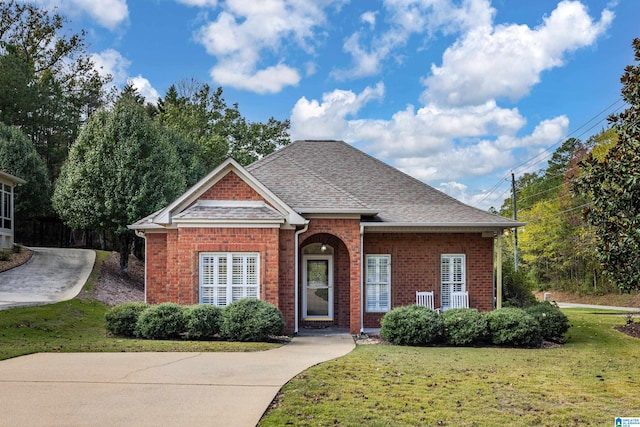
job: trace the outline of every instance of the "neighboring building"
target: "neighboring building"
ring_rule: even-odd
[[[148,303],[174,302],[182,304],[208,303],[223,306],[243,297],[256,297],[276,305],[284,315],[288,332],[297,332],[299,328],[332,326],[349,328],[352,333],[379,326],[379,320],[390,308],[416,303],[416,291],[433,291],[437,307],[450,308],[453,291],[466,291],[469,305],[483,311],[491,310],[499,296],[494,285],[494,242],[500,244],[503,231],[523,224],[468,206],[341,141],[297,141],[245,168],[232,159],[227,160],[167,207],[128,227],[146,237],[146,299]]]
[[[14,189],[17,185],[21,185],[27,183],[23,179],[16,177],[0,169],[0,250],[11,249],[14,243],[14,230],[15,226],[14,209]]]

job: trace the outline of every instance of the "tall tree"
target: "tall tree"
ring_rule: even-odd
[[[4,170],[27,181],[24,185],[18,186],[15,191],[15,215],[17,225],[27,218],[45,213],[48,209],[50,188],[45,164],[35,150],[27,136],[22,133],[18,127],[5,125],[0,122],[0,170]]]
[[[184,139],[195,143],[207,170],[212,170],[227,157],[231,156],[244,165],[248,164],[290,142],[288,132],[290,125],[289,120],[281,121],[271,118],[265,123],[248,122],[240,112],[238,104],[229,107],[224,99],[222,88],[212,91],[209,85],[192,80],[184,80],[169,88],[164,98],[159,100],[159,108],[158,120]]]
[[[142,105],[130,97],[124,97],[118,100],[111,111],[99,111],[91,117],[72,147],[68,160],[62,169],[53,197],[53,205],[58,214],[71,226],[78,229],[91,229],[104,232],[114,236],[119,244],[121,273],[126,274],[128,266],[128,259],[133,233],[126,226],[160,209],[175,199],[185,189],[184,172],[177,156],[175,148],[160,127],[148,115]]]
[[[84,32],[68,35],[65,29],[66,21],[62,16],[39,7],[31,3],[21,3],[14,0],[0,2],[0,67],[11,69],[11,73],[0,73],[0,117],[6,125],[19,125],[31,139],[38,152],[46,162],[51,180],[55,180],[73,142],[84,120],[102,104],[102,88],[108,79],[100,76],[86,51]],[[18,91],[26,96],[17,100],[10,97],[12,93],[12,83],[18,83],[13,92]]]
[[[573,189],[575,194],[586,194],[592,203],[584,209],[584,215],[587,221],[594,226],[597,244],[597,254],[606,275],[623,290],[640,289],[640,65],[628,65],[621,78],[622,88],[622,96],[628,107],[624,112],[611,116],[609,120],[618,135],[618,143],[611,147],[602,161],[591,153],[581,164],[581,174],[575,181]],[[640,38],[635,38],[632,45],[635,51],[635,60],[640,62]]]

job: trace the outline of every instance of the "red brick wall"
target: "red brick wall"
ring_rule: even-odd
[[[260,195],[237,175],[232,171],[231,171],[221,179],[213,186],[206,191],[199,199],[204,200],[244,200],[259,201],[264,200]]]
[[[167,233],[146,233],[146,273],[145,282],[147,302],[153,303],[165,293],[166,289],[167,257]]]
[[[284,317],[286,333],[293,333],[295,324],[295,271],[294,267],[295,263],[295,251],[294,246],[295,234],[295,230],[279,230],[279,272],[278,293],[279,302],[278,306]]]
[[[469,293],[469,305],[481,311],[490,311],[493,307],[493,239],[482,237],[480,233],[422,233],[406,234],[384,233],[372,233],[364,235],[364,254],[390,254],[392,273],[391,284],[392,292],[391,299],[392,307],[415,304],[415,291],[434,291],[435,306],[440,306],[440,258],[442,254],[466,254],[466,289]],[[364,313],[364,327],[378,327],[382,313]]]

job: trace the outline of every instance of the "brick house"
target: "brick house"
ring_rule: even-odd
[[[227,160],[167,207],[129,226],[146,239],[146,301],[153,304],[169,301],[187,305],[201,303],[224,306],[240,298],[255,297],[272,303],[282,311],[289,333],[308,327],[345,327],[355,334],[370,328],[378,328],[381,317],[391,308],[416,303],[416,292],[431,292],[437,308],[451,308],[453,292],[464,292],[470,306],[486,312],[500,304],[500,268],[494,279],[494,245],[500,245],[503,230],[523,224],[468,206],[341,141],[297,141],[244,168],[231,158]]]

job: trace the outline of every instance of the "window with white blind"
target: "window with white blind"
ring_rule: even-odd
[[[259,254],[255,253],[200,253],[199,273],[200,303],[221,306],[226,306],[235,301],[245,298],[259,298]]]
[[[453,255],[449,254],[443,254],[441,257],[441,304],[444,309],[451,307],[451,292],[464,292],[466,287],[466,269],[465,254],[457,254]]]
[[[391,302],[391,268],[390,255],[366,255],[366,312],[386,312],[390,310]]]

